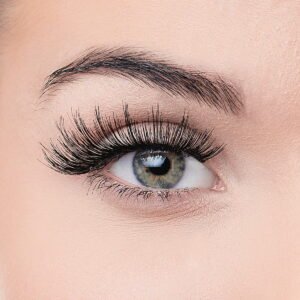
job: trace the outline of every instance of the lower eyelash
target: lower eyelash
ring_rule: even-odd
[[[88,176],[89,193],[99,195],[109,201],[110,205],[115,206],[116,209],[121,209],[122,213],[126,212],[137,219],[143,220],[150,219],[154,221],[165,221],[185,217],[210,215],[220,211],[227,207],[227,204],[221,201],[216,201],[214,197],[216,194],[211,191],[203,190],[199,194],[199,189],[164,190],[158,191],[140,187],[133,187],[116,181],[102,173],[95,173]]]
[[[200,198],[198,194],[197,200],[190,200],[195,198],[192,194],[199,189],[166,190],[158,191],[140,187],[134,187],[115,181],[104,174],[99,173],[88,176],[89,186],[89,193],[99,193],[105,197],[107,191],[109,196],[113,193],[113,200],[109,203],[120,209],[134,215],[138,218],[144,219],[145,218],[161,218],[165,221],[167,216],[168,219],[174,219],[179,217],[195,215],[208,213],[212,210],[217,210],[219,207],[206,195],[204,190]]]
[[[158,195],[161,200],[167,200],[172,192],[169,190],[165,190],[159,191],[140,187],[135,187],[120,183],[121,182],[113,181],[110,177],[98,172],[88,176],[90,187],[90,192],[102,190],[106,190],[107,191],[112,190],[119,197],[123,199],[125,198],[129,198],[133,196],[138,198],[141,197],[145,200],[149,199],[154,195]],[[176,194],[178,193],[176,190]]]

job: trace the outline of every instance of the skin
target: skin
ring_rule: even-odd
[[[0,265],[4,299],[204,299],[273,299],[295,300],[300,298],[300,134],[300,43],[299,39],[300,19],[299,1],[246,1],[242,0],[212,1],[116,1],[76,0],[52,1],[20,0],[7,11],[10,20],[3,34],[4,45],[1,53],[0,82],[0,166]],[[167,217],[163,215],[139,219],[139,209],[130,214],[117,204],[111,205],[114,194],[88,195],[83,176],[65,176],[55,172],[43,164],[40,143],[58,137],[54,122],[73,107],[79,107],[88,114],[98,103],[105,113],[122,110],[122,98],[135,107],[135,115],[159,102],[163,110],[180,119],[183,109],[188,109],[193,124],[200,127],[214,126],[216,138],[227,145],[224,154],[210,163],[225,183],[226,190],[214,196],[214,203],[222,203],[223,209],[201,210],[194,215]],[[63,88],[44,103],[40,103],[39,92],[46,76],[92,46],[106,47],[119,46],[132,46],[152,51],[180,64],[221,74],[240,87],[245,109],[240,116],[221,115],[204,107],[188,105],[176,96],[170,112],[170,98],[155,89],[135,84],[125,79],[88,76]],[[201,198],[201,191],[192,197]]]

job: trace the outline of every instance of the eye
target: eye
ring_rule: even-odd
[[[176,152],[161,150],[148,149],[128,153],[124,155],[116,161],[110,166],[109,172],[120,180],[128,183],[132,185],[141,186],[153,189],[181,189],[196,188],[211,189],[216,185],[217,177],[208,167],[195,158],[182,152]]]
[[[212,197],[225,190],[225,185],[218,172],[219,161],[217,157],[224,149],[224,144],[216,140],[213,133],[213,129],[194,128],[189,125],[189,118],[185,113],[178,121],[171,122],[165,118],[158,108],[153,108],[151,114],[145,119],[134,120],[130,115],[129,108],[125,105],[122,117],[115,115],[101,116],[99,107],[95,107],[94,120],[87,125],[83,118],[78,111],[72,114],[71,124],[67,125],[63,116],[57,124],[59,135],[56,142],[50,141],[50,145],[46,146],[42,145],[45,158],[51,168],[60,173],[67,175],[82,175],[88,185],[88,193],[98,192],[102,199],[117,207],[137,213],[140,217],[144,214],[148,216],[155,212],[164,212],[168,215],[172,215],[172,211],[191,212],[203,209],[204,204],[210,205]],[[106,196],[102,197],[103,192]]]

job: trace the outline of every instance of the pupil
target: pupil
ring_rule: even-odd
[[[171,162],[168,157],[161,157],[160,160],[161,161],[160,164],[154,164],[154,166],[148,166],[147,169],[153,174],[159,176],[166,175],[169,171],[171,167]]]

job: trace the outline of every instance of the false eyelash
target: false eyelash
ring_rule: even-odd
[[[51,142],[49,147],[42,145],[42,149],[46,160],[52,169],[64,174],[75,175],[83,174],[102,169],[114,160],[127,153],[141,149],[157,149],[178,152],[183,152],[189,155],[193,156],[201,162],[205,162],[218,154],[223,150],[224,146],[213,146],[214,140],[212,137],[212,131],[205,130],[201,132],[190,127],[186,112],[179,123],[171,123],[164,118],[158,106],[152,110],[144,122],[140,123],[134,120],[130,115],[128,105],[123,105],[123,117],[119,118],[114,114],[110,117],[102,116],[99,107],[95,107],[93,125],[88,127],[78,110],[72,113],[72,126],[68,129],[62,116],[57,124],[60,135],[56,143]]]

